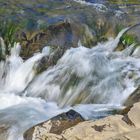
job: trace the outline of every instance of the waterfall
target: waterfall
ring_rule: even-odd
[[[0,129],[4,129],[6,133],[0,134],[3,140],[21,140],[23,139],[22,135],[25,130],[38,123],[46,120],[62,112],[73,109],[79,112],[87,119],[93,119],[105,116],[110,112],[116,109],[122,108],[124,102],[129,96],[138,86],[137,82],[140,77],[140,58],[132,54],[135,49],[135,44],[131,45],[124,50],[120,52],[115,51],[121,37],[129,28],[126,28],[121,31],[115,39],[111,38],[106,42],[99,43],[94,47],[89,49],[79,44],[79,47],[75,48],[71,48],[65,52],[63,56],[59,59],[56,65],[52,66],[40,73],[37,73],[37,66],[43,57],[49,57],[52,53],[49,46],[47,46],[39,53],[34,54],[31,58],[24,60],[20,57],[20,44],[16,42],[12,49],[10,56],[7,57],[5,61],[0,61]]]

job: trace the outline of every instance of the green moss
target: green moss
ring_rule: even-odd
[[[130,45],[137,42],[137,38],[135,36],[127,34],[126,34],[122,36],[121,41],[124,45]]]
[[[137,37],[136,36],[132,34],[126,34],[128,33],[125,34],[121,37],[120,42],[121,43],[126,46],[128,46],[134,43],[135,43],[139,42],[137,41]],[[116,28],[115,32],[116,32],[117,35],[121,30],[125,28],[123,25],[117,25]]]

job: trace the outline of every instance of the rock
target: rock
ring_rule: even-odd
[[[0,38],[0,60],[1,60],[5,59],[6,55],[6,51],[5,44],[3,38]]]
[[[129,97],[125,102],[124,105],[127,106],[131,106],[135,103],[140,101],[140,85]]]
[[[140,103],[135,103],[128,113],[128,117],[133,123],[137,128],[140,128]]]
[[[134,105],[130,110],[127,115],[123,116],[121,115],[117,115],[106,117],[106,118],[95,121],[86,121],[79,124],[73,127],[68,129],[61,134],[65,139],[69,140],[73,139],[72,140],[80,139],[79,140],[85,139],[83,140],[92,140],[90,139],[99,140],[129,140],[127,139],[134,140],[139,140],[140,124],[140,114],[136,112],[140,112],[140,102],[135,104]]]
[[[88,26],[86,29],[85,28],[85,27],[81,25],[78,26],[74,23],[62,22],[54,25],[50,25],[47,29],[38,31],[35,31],[31,33],[29,32],[23,33],[18,37],[22,39],[21,41],[22,49],[21,55],[25,57],[27,57],[31,56],[36,52],[40,51],[43,47],[47,45],[52,46],[52,48],[56,50],[58,47],[58,45],[61,49],[66,50],[70,48],[71,47],[77,47],[78,42],[80,38],[81,34],[83,34],[83,31],[82,32],[80,30],[85,30],[83,29],[87,30]],[[92,36],[91,32],[90,34],[90,39],[88,38],[89,36],[87,32],[87,31],[86,32],[86,36],[88,39],[89,40],[88,43],[90,43]],[[81,29],[79,30],[78,27],[79,28]],[[27,38],[26,40],[24,39]]]
[[[66,49],[64,48],[60,48],[58,47],[53,53],[48,56],[41,57],[43,58],[41,59],[35,63],[33,69],[35,70],[36,74],[40,73],[47,69],[47,68],[56,64],[57,62],[61,57],[64,53]]]
[[[108,139],[110,140],[139,140],[139,136],[138,138],[140,131],[140,129],[137,129],[131,132],[126,133],[119,135],[118,135],[114,137]]]
[[[70,127],[63,127],[62,125],[56,125],[58,126],[54,129],[51,128],[53,128],[50,121],[45,122],[43,125],[43,123],[40,125],[35,126],[32,132],[35,133],[33,134],[28,133],[30,131],[28,130],[25,134],[26,138],[25,140],[30,140],[30,139],[35,140],[60,140],[94,140],[139,140],[140,124],[140,102],[137,103],[134,104],[134,105],[126,115],[117,115],[109,116],[105,118],[94,121],[90,120],[91,121],[87,121],[81,122],[69,128]],[[39,134],[42,137],[37,138],[34,134]],[[29,137],[29,136],[30,136],[33,138],[27,139]],[[28,135],[28,137],[27,138],[27,133]]]
[[[123,28],[137,23],[140,21],[139,10],[139,6],[135,6],[129,2],[121,7],[120,2],[113,2],[109,0],[109,2],[106,0],[104,3],[106,8],[104,10],[99,6],[91,6],[84,4],[80,4],[72,0],[63,0],[59,1],[45,0],[38,1],[14,0],[12,1],[10,0],[5,1],[1,1],[0,17],[0,21],[10,21],[19,28],[18,29],[16,40],[21,42],[22,46],[22,57],[26,59],[28,57],[32,56],[34,53],[39,51],[43,47],[47,45],[55,47],[67,48],[72,47],[77,47],[78,41],[81,40],[82,44],[88,47],[92,47],[98,43],[108,39],[110,37],[115,37],[118,32]],[[137,36],[138,40],[140,41],[139,35],[140,31],[136,28],[128,32],[131,34]],[[121,3],[127,3],[122,1],[121,1]]]
[[[132,55],[133,57],[140,58],[140,46],[137,46],[137,47],[134,51]]]
[[[45,137],[52,140],[53,139],[62,139],[62,135],[61,137],[60,135],[64,130],[73,126],[79,123],[80,122],[84,121],[84,120],[81,115],[73,110],[71,110],[65,113],[63,113],[47,121],[37,125],[31,128],[25,132],[24,136],[25,140],[35,140],[39,139],[39,138],[43,140],[43,137]]]
[[[133,106],[132,104],[132,106],[128,106],[123,109],[117,111],[117,114],[124,115],[126,115],[130,110]]]
[[[134,126],[129,125],[124,121],[123,120],[123,116],[119,115],[113,115],[115,116],[110,116],[106,118],[100,120],[94,121],[88,121],[81,123],[70,129],[68,129],[62,133],[62,134],[65,139],[71,140],[76,140],[76,138],[80,140],[88,140],[92,139],[97,140],[107,140],[112,136],[114,136],[118,134],[119,133],[127,132],[132,129],[133,131]]]
[[[7,140],[8,138],[7,132],[10,127],[5,125],[5,124],[1,125],[0,126],[0,139],[3,140]]]

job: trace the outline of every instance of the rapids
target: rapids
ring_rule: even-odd
[[[111,38],[107,42],[98,43],[94,48],[87,48],[82,46],[80,42],[77,48],[72,48],[68,49],[54,67],[52,66],[37,75],[36,68],[42,58],[52,54],[50,46],[45,46],[42,52],[34,54],[31,58],[24,60],[20,57],[20,44],[16,42],[11,51],[10,56],[7,56],[6,60],[0,62],[0,130],[4,128],[5,132],[1,135],[8,140],[23,140],[23,133],[32,126],[38,123],[46,120],[62,112],[73,109],[82,114],[85,119],[97,119],[109,115],[114,110],[123,108],[123,103],[128,97],[139,85],[138,81],[140,77],[140,59],[137,55],[137,53],[133,53],[135,49],[135,44],[130,45],[124,50],[120,52],[115,51],[121,37],[128,29],[127,27],[121,31],[115,39]]]

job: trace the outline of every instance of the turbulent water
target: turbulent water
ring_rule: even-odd
[[[90,1],[80,0],[74,0],[74,1],[79,3],[82,4],[89,6],[93,6],[95,9],[100,11],[103,12],[107,11],[108,9],[103,3],[103,1],[98,1],[98,2],[94,0],[95,1],[89,0]]]
[[[3,132],[3,137],[8,140],[21,140],[23,139],[22,135],[24,131],[34,125],[62,112],[67,111],[71,108],[79,112],[87,119],[97,118],[105,116],[115,109],[122,108],[124,102],[132,92],[136,89],[139,84],[138,82],[140,77],[140,59],[137,55],[137,49],[135,49],[135,44],[133,44],[121,52],[114,51],[116,48],[122,35],[128,28],[122,30],[115,39],[111,38],[106,42],[97,44],[99,45],[90,49],[83,46],[79,43],[79,47],[68,49],[55,66],[51,67],[39,74],[36,72],[41,59],[52,54],[50,47],[45,47],[42,52],[37,54],[25,61],[19,56],[20,50],[20,46],[17,42],[11,50],[11,55],[6,57],[6,61],[1,61],[0,64],[0,129],[7,129],[7,131]]]
[[[110,7],[110,6],[107,0],[72,0],[83,5],[91,6],[95,8],[94,9],[98,10],[96,11],[103,13],[101,12],[105,13],[104,12],[114,13],[115,16],[121,18],[121,16],[123,16],[125,14],[123,10],[119,9],[115,9],[114,7]]]

